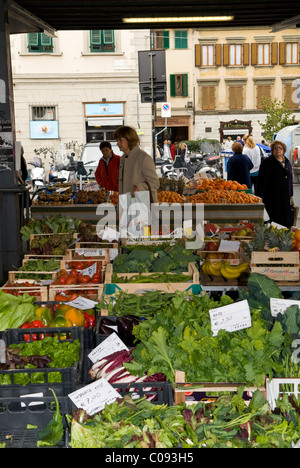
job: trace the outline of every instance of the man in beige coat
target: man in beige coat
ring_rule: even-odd
[[[121,158],[119,170],[119,194],[122,194],[130,192],[132,195],[137,191],[151,190],[150,200],[155,203],[157,202],[157,191],[159,187],[159,180],[156,171],[155,165],[152,157],[142,150],[139,146],[139,138],[136,132],[133,128],[126,126],[122,126],[117,129],[114,135],[117,141],[117,144],[119,148],[124,154]]]

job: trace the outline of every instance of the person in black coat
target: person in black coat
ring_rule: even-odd
[[[293,181],[292,168],[288,159],[284,156],[287,148],[284,142],[274,140],[270,146],[271,150],[270,156],[263,160],[260,166],[257,182],[257,191],[256,195],[262,198],[264,204],[271,221],[289,228],[293,225],[293,214],[291,206],[291,200],[293,196]]]
[[[246,184],[249,189],[251,189],[252,183],[251,185],[250,171],[253,167],[253,164],[248,156],[242,153],[244,148],[240,142],[235,142],[232,146],[232,150],[234,154],[233,156],[229,157],[227,164],[227,180],[237,181],[241,184]]]

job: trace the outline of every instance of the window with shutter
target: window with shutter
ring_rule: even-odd
[[[152,49],[168,49],[169,47],[169,31],[165,30],[167,31],[152,31],[151,37],[152,41]]]
[[[175,30],[175,49],[187,49],[188,47],[188,33],[187,31]]]
[[[188,75],[186,74],[171,74],[170,77],[170,96],[173,97],[187,97],[188,95]]]
[[[46,35],[43,33],[30,33],[27,35],[28,51],[28,52],[37,53],[49,53],[53,52],[53,42],[51,37]]]
[[[229,86],[229,106],[230,110],[241,110],[243,107],[243,87],[241,86]]]
[[[211,86],[203,86],[202,89],[202,110],[215,110],[215,87]]]
[[[266,43],[262,43],[264,44],[258,44],[257,64],[260,65],[270,65],[270,57],[271,59],[270,52],[270,44]]]
[[[242,64],[242,45],[240,44],[230,44],[229,49],[229,65],[232,66],[241,66]]]
[[[285,51],[286,60],[286,64],[298,64],[299,62],[299,44],[297,43],[286,43],[285,45],[286,53]]]
[[[114,52],[115,48],[114,39],[114,31],[112,30],[90,30],[90,51],[93,52]]]
[[[214,66],[215,64],[215,49],[214,45],[202,45],[202,66],[209,67]]]
[[[286,83],[284,86],[284,99],[289,109],[298,108],[298,106],[297,102],[294,102],[293,98],[293,94],[295,90],[295,86],[294,88],[291,83]]]
[[[271,86],[269,85],[257,85],[257,109],[262,109],[263,107],[263,99],[266,98],[270,98],[271,96]]]

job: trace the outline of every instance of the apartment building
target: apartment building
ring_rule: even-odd
[[[258,142],[264,138],[260,123],[266,118],[262,110],[262,96],[286,100],[290,109],[295,111],[296,121],[300,121],[300,110],[293,97],[295,80],[299,77],[300,53],[300,34],[297,28],[272,33],[269,28],[254,27],[249,29],[233,28],[153,30],[128,30],[58,31],[54,38],[38,33],[11,35],[11,46],[16,128],[17,139],[22,142],[27,160],[33,160],[34,149],[51,148],[56,152],[62,144],[74,148],[78,154],[83,144],[92,140],[112,140],[114,131],[119,125],[126,124],[134,126],[139,131],[142,147],[152,153],[152,104],[140,102],[138,52],[151,49],[165,50],[167,100],[171,108],[171,117],[162,117],[161,103],[156,103],[155,129],[160,145],[164,138],[180,141],[189,139],[212,138],[222,142],[228,135],[235,136],[250,132]]]
[[[16,130],[16,137],[23,145],[27,162],[34,158],[34,149],[49,148],[56,152],[63,144],[79,154],[83,144],[92,140],[113,140],[114,129],[123,124],[134,126],[140,134],[142,146],[151,150],[152,133],[151,112],[151,104],[141,102],[139,90],[138,67],[138,50],[149,50],[150,32],[146,30],[114,31],[94,30],[90,31],[58,31],[56,37],[52,38],[41,33],[11,35],[11,47]]]
[[[189,139],[213,138],[223,142],[229,135],[233,138],[251,132],[258,142],[264,138],[260,122],[264,122],[266,116],[262,111],[262,97],[285,100],[296,116],[296,121],[300,121],[300,110],[295,98],[295,80],[299,77],[300,63],[300,52],[299,48],[300,36],[299,29],[290,29],[274,33],[270,32],[270,28],[253,27],[246,30],[240,28],[228,29],[198,29],[182,31],[154,31],[153,47],[166,49],[167,76],[169,86],[168,97],[172,110],[172,116],[168,121],[168,130],[164,132],[167,137],[178,140],[182,139],[182,135]],[[155,125],[161,130],[165,119],[158,118]]]

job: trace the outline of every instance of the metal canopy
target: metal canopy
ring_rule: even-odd
[[[17,0],[17,4],[56,30],[124,29],[187,28],[200,28],[225,27],[230,28],[239,27],[266,26],[271,28],[278,23],[295,17],[295,23],[289,27],[295,27],[299,21],[300,7],[299,0],[286,1],[278,0],[251,0],[251,2],[244,2],[240,0],[128,0],[48,0],[44,3],[40,0]],[[197,23],[192,21],[175,23],[171,22],[161,23],[124,23],[121,18],[128,17],[173,17],[220,16],[223,15],[233,15],[235,20],[227,22],[213,21]]]

